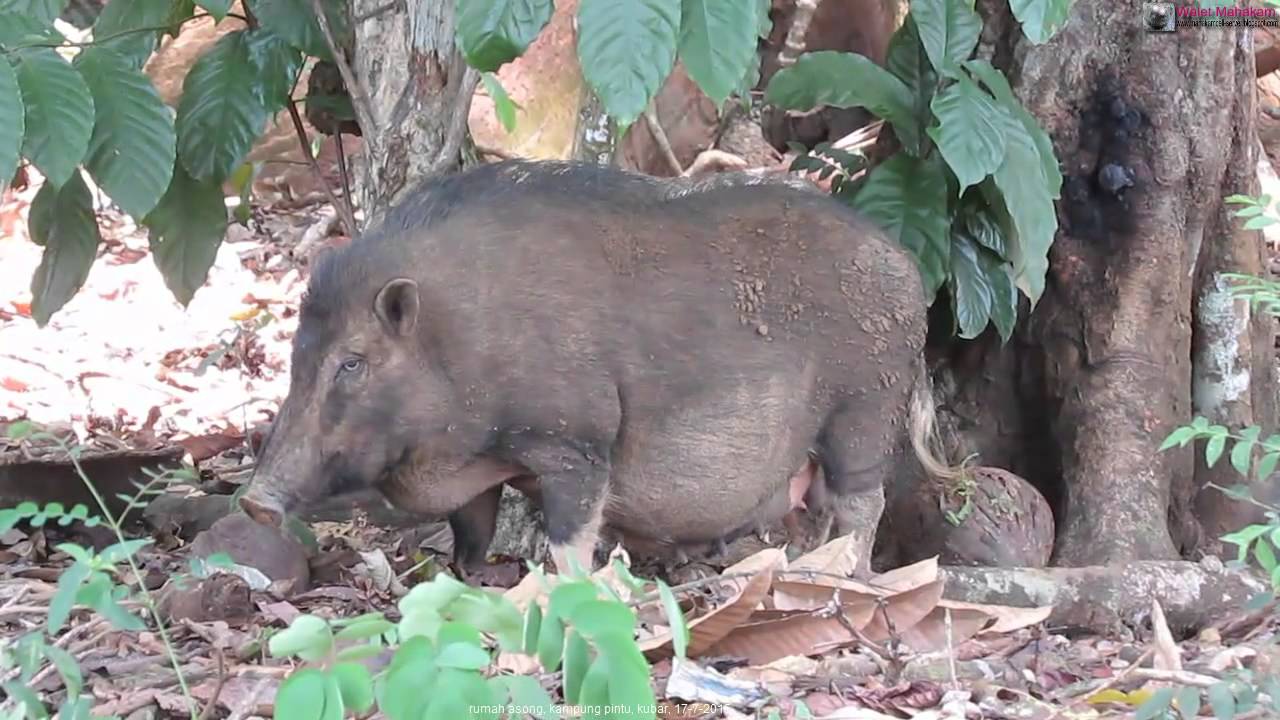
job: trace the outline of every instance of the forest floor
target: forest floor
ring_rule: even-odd
[[[336,242],[332,210],[321,203],[264,199],[247,227],[233,226],[204,287],[186,309],[173,300],[149,254],[145,233],[115,209],[99,211],[104,243],[83,290],[42,329],[31,319],[29,283],[43,252],[26,237],[26,214],[37,187],[33,185],[0,198],[0,426],[25,418],[86,449],[82,458],[110,452],[134,472],[161,456],[193,462],[199,475],[157,484],[160,498],[129,514],[127,532],[153,541],[137,553],[138,571],[121,578],[158,596],[173,655],[154,630],[119,631],[100,614],[80,606],[49,640],[78,664],[97,714],[136,718],[189,716],[173,660],[206,718],[270,717],[275,691],[293,665],[265,655],[263,638],[306,612],[334,618],[381,610],[394,620],[406,588],[445,567],[450,538],[442,525],[404,529],[378,527],[363,519],[314,523],[300,544],[230,521],[228,494],[247,479],[262,430],[287,392],[289,351],[309,262],[317,250]],[[1099,635],[1068,632],[1043,623],[1048,609],[948,604],[937,564],[926,562],[887,574],[868,586],[841,585],[859,600],[831,615],[803,601],[840,584],[821,579],[787,580],[788,571],[846,572],[849,561],[837,542],[790,564],[778,551],[762,550],[725,573],[752,579],[707,584],[696,596],[696,613],[723,620],[704,623],[690,662],[672,664],[659,612],[640,606],[658,698],[665,698],[664,714],[693,718],[760,716],[839,718],[1027,718],[1132,716],[1134,706],[1166,686],[1206,688],[1237,672],[1280,669],[1276,617],[1241,612],[1176,641],[1162,622]],[[60,546],[70,541],[100,551],[116,539],[105,529],[48,523],[37,528],[25,523],[0,534],[0,638],[11,641],[41,633],[73,556]],[[74,498],[81,481],[66,458],[33,441],[0,440],[11,461],[8,474],[0,460],[0,497]],[[482,580],[522,603],[530,602],[519,561],[500,557]],[[55,706],[66,690],[65,669],[51,663],[25,684]],[[503,656],[503,670],[537,675],[553,691],[559,681],[526,656]],[[132,490],[124,474],[104,471],[99,489],[108,500]],[[220,574],[191,562],[224,551],[242,564]],[[809,612],[804,623],[774,621],[787,610]],[[17,680],[22,669],[0,667],[0,682]],[[195,580],[189,589],[174,589],[181,574]],[[29,475],[12,457],[40,466]]]

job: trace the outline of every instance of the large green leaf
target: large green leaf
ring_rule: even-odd
[[[903,24],[891,37],[887,51],[885,67],[908,87],[913,98],[912,111],[916,138],[921,137],[931,112],[929,108],[937,86],[938,77],[921,45],[914,21],[909,13]],[[924,152],[918,141],[915,145],[904,144],[904,149],[917,156]]]
[[[135,69],[122,57],[108,49],[95,47],[87,49],[76,58],[75,64],[89,88],[95,104],[95,123],[84,165],[99,186],[122,208],[136,219],[140,219],[153,209],[169,185],[173,170],[175,154],[175,135],[171,111],[162,101],[147,76]]]
[[[136,68],[141,68],[154,50],[163,27],[168,26],[174,6],[174,0],[109,0],[93,26],[94,37],[99,47],[110,49],[124,57]]]
[[[1045,181],[1037,147],[1020,122],[1006,115],[1006,155],[1001,166],[993,175],[994,184],[1002,196],[1003,205],[1011,218],[1016,234],[1016,242],[1010,242],[1010,259],[1014,262],[1015,282],[1035,305],[1043,291],[1048,263],[1048,252],[1057,230],[1057,219],[1053,200]]]
[[[235,170],[260,134],[269,117],[256,88],[256,78],[260,70],[250,56],[247,31],[240,30],[226,34],[193,65],[185,79],[176,119],[179,158],[194,179],[221,183]]]
[[[197,0],[196,4],[208,12],[217,20],[220,21],[225,17],[232,7],[233,0]]]
[[[1010,0],[1010,6],[1015,16],[1021,24],[1024,33],[1033,43],[1040,44],[1049,41],[1065,23],[1070,13],[1071,0]]]
[[[84,284],[95,259],[101,238],[94,211],[91,194],[80,173],[74,173],[59,189],[48,183],[43,185],[33,201],[29,218],[30,233],[44,248],[42,260],[33,277],[31,287],[33,297],[32,314],[38,325],[44,327],[52,316],[66,304]]]
[[[864,56],[852,53],[822,51],[802,55],[795,64],[774,74],[766,88],[765,101],[785,109],[808,110],[823,105],[842,108],[863,107],[892,124],[896,134],[905,146],[919,148],[920,136],[917,118],[913,114],[914,98],[910,89],[899,79]]]
[[[978,253],[979,261],[991,290],[991,298],[990,317],[1003,342],[1007,342],[1012,335],[1017,319],[1018,295],[1009,271],[1009,265],[984,249],[980,249]]]
[[[182,166],[175,168],[172,184],[159,204],[145,219],[153,258],[170,290],[181,304],[187,306],[196,291],[204,284],[228,225],[224,194],[220,182],[199,182],[191,178]]]
[[[690,76],[717,105],[722,104],[730,95],[749,69],[757,48],[757,32],[759,28],[758,3],[747,0],[683,0],[680,31],[679,56]]]
[[[1021,104],[1013,93],[1004,75],[986,60],[972,60],[965,63],[965,67],[971,72],[992,92],[1000,106],[1018,120],[1033,141],[1038,151],[1044,177],[1048,185],[1051,197],[1055,199],[1059,198],[1063,179],[1060,170],[1058,161],[1054,152],[1051,139],[1037,121]]]
[[[12,13],[29,17],[50,24],[62,14],[68,0],[0,0],[0,13]]]
[[[286,39],[291,44],[307,54],[332,61],[332,55],[312,9],[311,0],[258,0],[251,4],[256,16],[262,24]],[[350,29],[342,0],[321,0],[329,26],[339,46],[344,46],[344,38],[349,34]]]
[[[247,44],[249,57],[256,68],[253,85],[261,104],[270,115],[287,106],[299,70],[304,59],[300,51],[291,45],[282,37],[268,28],[260,27],[248,32]]]
[[[16,71],[24,102],[27,129],[22,153],[37,167],[50,183],[60,186],[68,180],[87,151],[94,120],[94,104],[88,88],[80,74],[54,50],[47,48],[33,48],[16,54]]]
[[[966,77],[962,77],[936,96],[932,103],[932,110],[938,122],[927,130],[958,180],[960,193],[970,186],[980,182],[1001,166],[1005,153],[1004,129],[1007,117],[978,85]]]
[[[498,68],[523,54],[528,47],[550,20],[554,9],[553,0],[456,0],[456,29],[458,44],[468,63],[481,72],[496,72]]]
[[[24,102],[17,75],[13,67],[0,57],[0,192],[8,186],[16,170],[24,138],[25,120]]]
[[[35,44],[57,44],[63,42],[67,39],[50,24],[31,16],[19,14],[12,12],[0,11],[0,48],[12,49],[17,47]]]
[[[582,0],[578,10],[577,48],[583,75],[610,115],[623,127],[629,126],[639,117],[670,73],[676,57],[681,10],[680,0]]]
[[[923,278],[926,295],[930,302],[945,281],[950,264],[950,221],[947,210],[947,180],[944,167],[936,155],[927,160],[922,160],[900,151],[876,167],[854,197],[853,204],[862,214],[874,222],[915,255]]]
[[[938,72],[947,77],[959,77],[961,64],[968,59],[977,44],[982,28],[982,21],[968,0],[913,0],[910,4],[910,14],[913,18],[920,38],[931,63]]]
[[[964,339],[974,339],[985,329],[989,321],[993,293],[987,276],[980,264],[978,245],[963,232],[953,234],[951,249],[950,285],[952,293],[954,314],[959,326],[959,336]]]

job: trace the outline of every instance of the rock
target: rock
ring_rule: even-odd
[[[181,584],[170,581],[161,592],[158,604],[161,616],[170,622],[186,619],[198,622],[245,619],[254,616],[255,609],[248,584],[238,576],[230,573],[219,573],[195,582],[189,579]]]
[[[257,523],[242,513],[236,513],[219,519],[206,531],[199,534],[191,545],[192,554],[204,559],[216,553],[226,553],[235,563],[257,569],[288,594],[304,592],[310,585],[310,573],[306,551],[302,544],[285,534],[280,529]]]
[[[181,495],[174,493],[166,493],[158,496],[148,504],[143,512],[143,516],[151,527],[157,530],[168,531],[181,538],[188,541],[212,527],[216,522],[234,511],[228,495]]]

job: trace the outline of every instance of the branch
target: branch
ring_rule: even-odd
[[[376,142],[380,137],[379,128],[372,110],[372,105],[362,86],[358,83],[344,55],[340,50],[333,35],[321,0],[311,0],[311,5],[319,26],[352,101],[358,122],[366,139],[373,138]]]
[[[805,39],[809,27],[821,0],[796,0],[794,14],[784,44],[783,48],[778,57],[779,67],[787,67],[795,63],[805,49]]]
[[[450,169],[455,163],[467,131],[469,110],[475,89],[480,80],[480,74],[467,64],[460,53],[454,52],[453,67],[464,67],[458,87],[450,120],[442,147],[427,171],[427,177],[439,175]]]
[[[342,221],[349,236],[354,239],[357,233],[357,229],[349,197],[344,197],[344,202],[339,202],[333,191],[326,182],[318,162],[311,152],[302,120],[298,112],[295,101],[290,100],[287,106],[300,146],[320,185],[324,190]]]
[[[678,159],[660,122],[655,108],[655,104],[651,102],[645,110],[643,116],[654,139],[668,164],[678,177],[683,175],[684,171]]]

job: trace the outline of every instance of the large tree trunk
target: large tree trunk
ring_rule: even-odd
[[[989,340],[944,358],[943,405],[968,448],[985,452],[984,463],[996,464],[1007,455],[1009,466],[1046,491],[1058,511],[1057,565],[1089,565],[1175,557],[1242,523],[1242,509],[1210,491],[1198,492],[1208,480],[1234,485],[1228,463],[1209,471],[1190,449],[1156,452],[1165,435],[1197,413],[1229,426],[1260,424],[1269,432],[1275,421],[1274,326],[1224,294],[1222,272],[1261,273],[1261,233],[1241,230],[1221,198],[1232,193],[1256,194],[1252,43],[1248,29],[1179,30],[1176,34],[1147,34],[1133,4],[1098,0],[1075,0],[1069,22],[1050,43],[1036,47],[1023,38],[1004,0],[983,0],[978,6],[988,24],[982,51],[1009,74],[1016,93],[1052,136],[1065,180],[1059,207],[1060,231],[1051,251],[1046,293],[1008,346],[1000,348]],[[1112,164],[1107,173],[1132,173],[1133,185],[1116,194],[1100,186],[1099,171]],[[983,407],[979,398],[1004,398]]]

